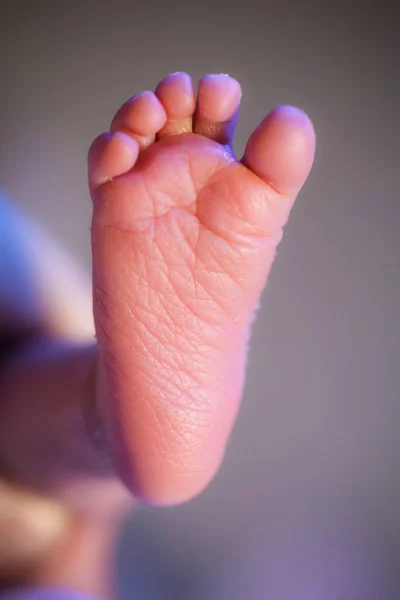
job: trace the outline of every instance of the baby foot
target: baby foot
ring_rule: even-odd
[[[311,168],[315,146],[313,127],[302,111],[285,105],[275,109],[251,135],[241,162],[236,159],[231,147],[241,95],[239,83],[228,75],[207,75],[200,80],[196,99],[189,75],[177,72],[163,79],[154,92],[146,91],[128,100],[114,116],[109,133],[97,137],[89,151],[89,182],[94,209],[92,227],[94,310],[99,350],[100,406],[117,468],[128,487],[140,497],[151,503],[174,503],[191,497],[205,486],[218,468],[242,395],[248,341],[253,318],[292,205]]]

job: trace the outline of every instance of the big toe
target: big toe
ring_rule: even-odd
[[[307,115],[299,109],[291,106],[280,105],[267,116],[253,133],[248,142],[241,162],[268,184],[280,195],[290,199],[294,199],[306,181],[312,166],[315,150],[315,134],[313,126]]]

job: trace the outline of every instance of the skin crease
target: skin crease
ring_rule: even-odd
[[[227,76],[205,76],[199,83],[197,107],[189,75],[178,73],[164,79],[153,93],[138,94],[118,111],[109,132],[96,139],[89,152],[89,185],[93,200],[94,307],[97,337],[95,341],[90,287],[76,265],[39,229],[4,202],[5,226],[29,274],[31,304],[27,307],[10,270],[1,280],[10,279],[9,301],[0,306],[0,323],[5,334],[18,342],[1,365],[0,448],[2,483],[0,490],[0,540],[18,513],[18,527],[13,527],[14,559],[0,543],[0,576],[3,580],[67,585],[107,598],[113,595],[109,566],[118,529],[134,495],[153,504],[181,503],[201,492],[217,471],[239,406],[251,321],[292,205],[311,168],[316,140],[309,120],[300,110],[282,106],[273,111],[251,136],[242,161],[237,162],[230,147],[241,94],[239,83]],[[41,530],[34,526],[35,510],[46,516]],[[160,269],[151,271],[152,260]],[[176,324],[171,330],[171,313]]]
[[[176,74],[165,81],[161,92],[167,119],[152,146],[141,145],[143,130],[135,113],[135,100],[117,113],[127,118],[121,130],[98,137],[89,154],[89,172],[94,210],[92,224],[94,310],[99,347],[101,351],[99,401],[116,468],[125,484],[136,496],[151,504],[175,504],[195,496],[208,484],[221,463],[241,399],[250,326],[294,200],[312,165],[315,138],[312,126],[305,114],[292,107],[277,107],[251,136],[241,163],[235,159],[230,145],[241,95],[239,83],[227,76],[206,76],[199,82],[198,103],[193,115],[192,132],[172,136],[169,120],[183,122],[192,98],[187,74]],[[170,116],[167,106],[177,106],[180,96],[183,109],[182,120],[176,107]],[[125,167],[131,157],[131,169],[121,174],[119,156]],[[138,115],[144,110],[140,101]]]

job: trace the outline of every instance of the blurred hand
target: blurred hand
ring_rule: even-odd
[[[0,351],[0,587],[26,583],[69,585],[105,597],[109,595],[109,579],[107,565],[118,528],[118,521],[130,505],[130,499],[112,473],[109,466],[104,467],[82,424],[82,407],[85,394],[90,398],[91,377],[95,360],[94,331],[90,282],[75,263],[44,233],[0,195]],[[74,460],[82,469],[81,479],[74,471]],[[59,465],[65,469],[59,480],[54,475]],[[99,502],[99,488],[105,492]],[[96,502],[91,500],[91,492],[97,496]]]

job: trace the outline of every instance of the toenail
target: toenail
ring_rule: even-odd
[[[230,75],[226,73],[221,73],[217,74],[208,74],[205,76],[211,78],[226,77],[230,77]]]
[[[151,96],[153,96],[153,92],[152,92],[149,90],[145,90],[143,91],[138,93],[132,96],[127,100],[125,104],[130,104],[141,98]]]

